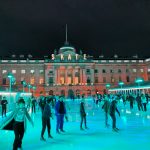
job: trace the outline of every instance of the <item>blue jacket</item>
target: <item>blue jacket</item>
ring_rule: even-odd
[[[55,108],[55,114],[58,115],[65,115],[66,114],[66,110],[65,103],[63,101],[64,111],[64,112],[60,114],[59,112],[60,106],[61,101],[60,103],[59,99],[56,103]]]

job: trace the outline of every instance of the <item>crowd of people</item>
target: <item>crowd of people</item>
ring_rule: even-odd
[[[14,110],[8,117],[5,117],[2,122],[0,126],[0,129],[7,130],[13,130],[15,135],[15,137],[13,145],[13,150],[22,149],[22,142],[25,130],[26,130],[26,117],[34,127],[34,123],[32,119],[29,114],[30,109],[31,111],[33,114],[37,113],[40,109],[41,113],[41,119],[42,127],[41,131],[40,140],[45,141],[46,141],[45,137],[44,136],[46,128],[47,128],[48,134],[48,138],[54,138],[51,134],[51,119],[53,119],[55,114],[55,118],[56,116],[56,133],[59,134],[63,132],[65,132],[64,127],[64,120],[65,118],[67,122],[68,121],[67,110],[70,109],[64,101],[65,97],[62,95],[59,96],[57,100],[55,96],[44,96],[42,92],[41,92],[40,96],[37,98],[33,96],[27,100],[25,101],[23,97],[20,98],[17,102],[16,108]],[[129,102],[131,111],[133,109],[135,105],[134,106],[135,102],[139,111],[147,111],[147,106],[150,96],[147,94],[142,93],[136,95],[132,93],[132,94],[125,95],[127,94],[105,94],[103,95],[97,94],[93,96],[93,102],[97,105],[102,102],[103,102],[102,109],[104,110],[105,118],[105,125],[107,128],[111,125],[108,122],[108,117],[110,116],[112,120],[112,129],[115,133],[119,131],[119,129],[116,125],[116,111],[120,117],[120,113],[118,107],[117,109],[117,104],[121,102],[122,100],[125,107],[128,102]],[[85,104],[86,102],[84,93],[81,97],[80,102],[79,108],[80,118],[80,130],[82,130],[89,129],[87,125],[86,110]],[[2,117],[7,115],[6,114],[7,106],[8,103],[5,96],[3,99],[1,102],[2,108]],[[52,112],[52,109],[56,110],[54,115]],[[84,128],[83,126],[84,123]]]

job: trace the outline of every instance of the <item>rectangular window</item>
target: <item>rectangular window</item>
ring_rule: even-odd
[[[35,73],[35,70],[30,70],[30,73],[33,74]]]
[[[103,68],[102,73],[106,73],[106,70],[104,69]]]
[[[12,70],[12,73],[15,74],[16,74],[16,70]]]
[[[25,70],[21,70],[21,74],[25,74]]]
[[[90,69],[86,69],[86,73],[89,74],[90,74]]]
[[[2,70],[2,74],[6,74],[7,72],[7,70]]]
[[[51,70],[50,69],[49,74],[53,74],[53,70]]]
[[[144,71],[144,69],[140,69],[140,72],[143,73]]]
[[[118,69],[118,73],[121,73],[121,69]]]
[[[98,69],[96,69],[95,68],[94,73],[98,73]]]
[[[103,82],[106,83],[106,77],[103,77]]]
[[[49,85],[52,85],[53,83],[53,77],[49,77]]]
[[[114,83],[115,81],[114,77],[111,77],[111,82]]]
[[[98,83],[98,77],[95,77],[95,83]]]
[[[128,82],[130,82],[130,77],[128,75],[126,78],[127,83]]]
[[[129,69],[126,69],[126,73],[129,73]]]
[[[79,77],[75,77],[75,84],[79,84]]]
[[[138,71],[135,69],[133,69],[133,72],[136,73]]]
[[[44,70],[41,70],[39,71],[41,75],[42,74],[44,73]]]
[[[6,78],[3,78],[2,83],[4,85],[6,85]]]
[[[30,84],[32,84],[33,85],[35,81],[34,78],[31,78],[30,80]]]
[[[110,73],[114,73],[114,72],[111,68]]]
[[[43,84],[44,83],[44,79],[42,78],[39,79],[39,84]]]

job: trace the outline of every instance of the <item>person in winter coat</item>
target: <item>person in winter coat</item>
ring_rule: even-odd
[[[42,93],[41,91],[40,96],[38,100],[40,109],[41,107],[41,112],[43,113],[45,105],[46,105],[46,98],[43,94],[43,92]]]
[[[83,94],[82,97],[80,105],[80,113],[81,119],[80,126],[80,130],[84,130],[82,126],[84,120],[85,129],[88,129],[86,119],[85,105],[85,99]]]
[[[143,107],[141,99],[141,96],[138,94],[136,98],[137,103],[138,107],[139,112],[141,109],[143,112]]]
[[[50,129],[51,131],[50,117],[52,117],[51,109],[50,102],[51,104],[51,99],[48,99],[43,111],[42,116],[42,127],[41,136],[41,140],[46,141],[44,137],[44,133],[47,125],[48,137],[49,138],[54,138],[51,136]]]
[[[24,133],[26,129],[26,117],[29,120],[32,125],[34,125],[32,120],[29,114],[28,113],[27,109],[25,107],[25,103],[24,99],[20,99],[18,102],[18,104],[16,108],[10,115],[10,116],[7,117],[6,120],[4,120],[0,126],[0,129],[7,130],[14,130],[15,137],[13,145],[13,150],[23,149],[22,148],[22,142],[24,135]]]
[[[112,119],[112,127],[113,131],[117,132],[119,130],[116,126],[116,117],[115,112],[117,112],[120,117],[120,112],[118,111],[116,98],[111,102],[110,106],[110,110],[109,111],[111,112],[109,112]]]
[[[56,102],[55,109],[55,114],[57,119],[56,128],[56,133],[58,133],[59,135],[60,131],[62,132],[65,132],[63,128],[64,124],[64,118],[66,114],[66,109],[64,101],[64,96],[59,96],[59,100]]]
[[[103,111],[104,109],[105,115],[105,127],[109,127],[110,125],[108,123],[108,116],[110,107],[110,103],[109,96],[105,95],[104,96],[104,105],[102,107]]]
[[[8,101],[7,101],[5,96],[4,95],[2,102],[1,100],[2,110],[2,119],[4,114],[6,118],[6,114]]]
[[[144,107],[144,111],[147,111],[147,99],[145,95],[146,94],[142,94],[141,96],[141,100]]]

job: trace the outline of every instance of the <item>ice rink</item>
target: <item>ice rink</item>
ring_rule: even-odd
[[[53,139],[48,139],[47,129],[45,133],[46,142],[40,141],[41,127],[41,114],[39,110],[36,114],[31,114],[34,121],[34,129],[28,121],[28,125],[27,130],[24,136],[23,143],[23,150],[82,150],[80,149],[87,150],[150,150],[150,103],[148,106],[148,112],[138,112],[136,103],[134,106],[134,110],[130,111],[128,103],[124,108],[122,103],[117,104],[121,114],[120,118],[116,113],[117,119],[117,127],[120,129],[118,133],[112,131],[111,127],[109,128],[105,128],[104,121],[105,120],[103,111],[101,108],[102,104],[98,105],[94,104],[92,100],[88,100],[86,103],[87,121],[87,125],[90,129],[81,131],[80,128],[79,102],[80,101],[74,100],[76,101],[68,101],[68,106],[71,110],[68,110],[68,115],[69,121],[64,123],[64,127],[65,133],[57,134],[55,129],[56,123],[56,119],[51,120],[51,134],[53,137]],[[0,150],[11,150],[12,148],[14,137],[14,133],[11,131],[6,131],[0,130]],[[109,118],[110,126],[112,122],[110,117]],[[2,119],[0,116],[0,122]]]

